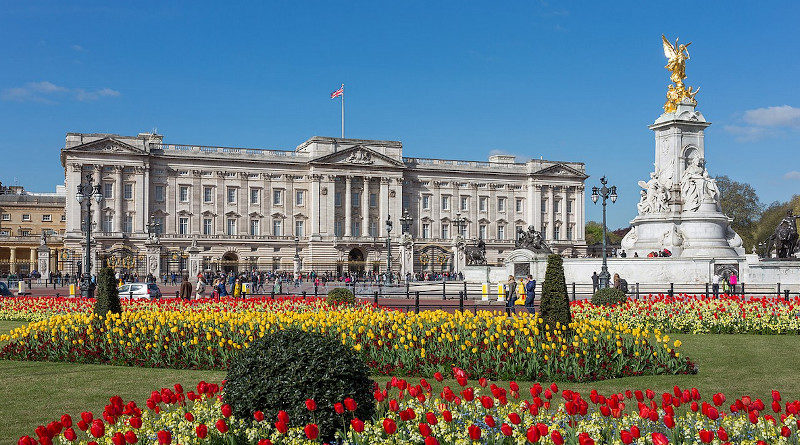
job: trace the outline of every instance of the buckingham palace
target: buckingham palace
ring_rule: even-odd
[[[292,150],[235,148],[164,143],[162,135],[147,133],[132,135],[68,133],[60,160],[65,169],[66,203],[64,248],[78,253],[83,249],[85,209],[75,198],[80,184],[91,180],[96,186],[97,203],[92,206],[93,262],[140,274],[206,270],[245,270],[360,271],[384,271],[387,266],[387,235],[396,273],[403,264],[403,272],[458,271],[457,248],[483,241],[488,264],[503,263],[504,253],[513,250],[516,233],[531,226],[540,231],[553,250],[567,257],[586,254],[584,227],[584,163],[534,159],[519,163],[512,155],[490,155],[487,161],[451,160],[403,156],[403,143],[391,141],[312,137]],[[401,249],[409,260],[400,261]]]

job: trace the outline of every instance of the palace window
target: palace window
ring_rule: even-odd
[[[506,208],[506,198],[502,197],[499,197],[497,203],[499,212],[505,212]]]
[[[11,214],[9,213],[3,213],[2,216],[2,221],[10,221],[11,219]]]
[[[295,221],[295,236],[300,237],[301,237],[305,236],[304,231],[304,221],[302,220],[297,220],[299,221]]]
[[[573,211],[573,201],[571,200],[567,200],[567,213],[572,213]]]
[[[52,215],[48,214],[44,214],[46,215],[42,215],[42,221],[45,222],[51,222],[52,220]]]
[[[479,238],[482,239],[487,239],[487,225],[485,224],[480,224],[479,227]]]
[[[180,217],[179,220],[179,234],[182,235],[187,235],[189,230],[188,226],[189,222],[189,221],[188,217]]]
[[[352,195],[352,203],[353,207],[359,207],[360,205],[360,200],[361,194],[358,192],[353,192]]]
[[[486,197],[480,197],[479,200],[479,211],[481,212],[485,212],[487,211],[488,203],[488,198]]]
[[[212,202],[213,194],[213,188],[209,186],[205,186],[203,190],[203,199],[204,203],[210,203]]]
[[[378,236],[378,230],[376,221],[372,220],[370,220],[369,225],[369,236],[376,237]]]
[[[422,226],[422,238],[427,239],[431,237],[430,230],[430,224],[428,223],[423,223]]]
[[[369,193],[369,206],[373,208],[377,207],[377,194],[373,193]],[[407,201],[408,197],[406,194],[404,197],[404,201],[406,201]],[[408,203],[404,202],[404,207],[408,208]]]
[[[29,214],[23,214],[22,217],[22,221],[31,221],[31,215]]]
[[[442,224],[441,229],[441,237],[444,239],[448,239],[449,237],[449,224]]]
[[[343,236],[343,222],[340,220],[336,220],[334,223],[334,236],[339,237]]]
[[[503,225],[499,225],[497,228],[497,238],[500,240],[505,240],[505,226]]]
[[[103,216],[102,225],[102,231],[105,232],[111,232],[113,229],[113,217],[111,214],[107,214]]]
[[[103,197],[106,199],[112,199],[113,197],[113,183],[104,183],[103,186]]]
[[[158,202],[164,202],[165,192],[165,186],[163,185],[156,185],[154,188],[155,201]]]
[[[444,212],[450,210],[450,196],[442,196],[441,199],[441,208]]]
[[[560,205],[561,201],[557,199],[554,199],[553,206],[553,212],[556,213],[560,211]]]
[[[125,215],[124,219],[123,220],[123,232],[128,233],[132,233],[133,231],[133,216],[131,215]]]
[[[547,199],[543,199],[541,202],[541,212],[544,213],[547,211]]]
[[[131,183],[127,183],[123,185],[123,198],[127,200],[132,200],[133,198],[133,184]]]
[[[429,210],[430,208],[430,195],[423,195],[422,198],[422,209],[425,210]]]
[[[250,191],[250,204],[258,204],[260,201],[260,189],[256,188],[251,188]]]
[[[26,237],[31,235],[31,231],[29,230],[21,230],[20,232],[20,236]]]
[[[523,199],[519,198],[518,197],[515,201],[515,210],[518,214],[519,213],[523,212]]]
[[[273,190],[273,205],[278,206],[284,205],[283,204],[283,190]]]
[[[559,240],[560,238],[560,226],[556,225],[555,227],[554,225],[553,238],[555,240]]]
[[[203,234],[206,235],[211,235],[212,233],[212,219],[210,218],[204,218],[203,221]]]
[[[304,204],[304,191],[302,190],[297,190],[295,193],[295,205],[299,206],[303,206]]]
[[[165,224],[165,220],[164,217],[156,217],[155,220],[156,226],[154,229],[154,233],[156,233],[160,234],[164,233]]]
[[[566,239],[568,240],[572,240],[573,238],[573,228],[572,226],[568,226],[567,228],[566,235]]]
[[[361,226],[360,221],[352,221],[351,232],[352,232],[352,236],[356,237],[361,236]]]
[[[226,224],[226,234],[230,236],[236,235],[236,219],[230,218],[228,218]]]
[[[257,219],[251,219],[250,224],[250,235],[253,236],[259,236],[260,234],[260,221]]]
[[[62,221],[60,222],[65,222],[66,220],[66,215],[64,214],[62,214],[60,220]]]
[[[273,235],[276,236],[281,236],[283,235],[282,224],[282,220],[278,219],[274,219],[276,220],[273,220]]]
[[[461,211],[467,211],[468,209],[468,207],[469,201],[467,196],[462,196],[460,199],[460,203],[461,203],[460,207]]]
[[[179,186],[179,201],[183,203],[187,203],[189,200],[189,187],[187,186]]]
[[[462,222],[462,223],[459,228],[460,235],[463,237],[467,238],[468,236],[468,228],[466,223]]]
[[[341,192],[335,192],[334,195],[335,206],[339,207],[342,205]]]
[[[230,204],[235,204],[237,201],[237,188],[235,187],[228,187],[227,190],[227,203]]]

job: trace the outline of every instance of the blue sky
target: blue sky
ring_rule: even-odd
[[[713,124],[707,131],[706,149],[709,171],[752,184],[765,202],[785,200],[800,190],[800,43],[798,2],[614,2],[611,7],[602,2],[295,2],[6,2],[0,6],[0,132],[0,153],[5,161],[0,178],[5,185],[16,181],[35,191],[49,191],[64,180],[58,156],[66,131],[134,134],[158,128],[167,142],[290,149],[312,135],[337,136],[340,130],[340,103],[329,99],[329,92],[346,83],[347,137],[402,140],[406,156],[485,159],[493,149],[528,157],[586,162],[590,189],[604,173],[619,187],[620,199],[609,211],[609,227],[625,226],[635,214],[639,180],[647,178],[653,162],[653,134],[646,127],[660,115],[668,78],[659,36],[692,41],[687,84],[701,87],[698,107]],[[587,196],[587,219],[599,219],[599,208]]]

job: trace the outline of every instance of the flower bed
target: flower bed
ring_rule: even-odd
[[[469,374],[505,379],[584,381],[649,374],[678,374],[695,372],[695,365],[677,351],[679,344],[655,331],[632,329],[604,320],[575,322],[568,328],[544,325],[542,319],[524,314],[514,317],[483,311],[478,313],[429,311],[418,314],[381,310],[368,305],[331,307],[321,302],[292,299],[275,301],[262,300],[183,303],[130,303],[121,314],[102,319],[92,313],[76,312],[53,316],[17,329],[10,334],[0,335],[0,341],[11,341],[0,351],[0,359],[73,361],[122,365],[200,369],[226,369],[231,357],[255,339],[271,331],[293,327],[336,337],[359,352],[369,367],[379,374],[428,375],[458,366]]]
[[[647,329],[657,329],[663,332],[674,333],[777,334],[800,334],[800,298],[796,297],[787,301],[782,298],[770,297],[744,297],[736,296],[706,297],[702,295],[679,295],[672,298],[662,295],[649,295],[639,300],[629,299],[624,305],[608,306],[595,306],[586,301],[572,303],[572,315],[577,320],[609,320],[615,323],[624,323],[634,328]]]
[[[722,393],[703,399],[696,389],[674,389],[673,393],[656,394],[649,390],[602,395],[593,390],[588,396],[568,390],[560,391],[556,384],[545,387],[535,383],[528,394],[520,394],[518,386],[512,381],[507,388],[490,385],[485,378],[471,384],[460,369],[453,369],[458,385],[435,394],[425,378],[415,384],[394,377],[385,388],[376,388],[374,394],[377,411],[373,419],[357,419],[353,414],[355,403],[349,399],[331,406],[322,406],[309,399],[306,403],[307,409],[335,411],[342,422],[336,438],[343,444],[460,444],[481,443],[514,444],[534,443],[551,444],[668,444],[732,443],[743,444],[797,444],[798,436],[800,401],[783,401],[777,390],[765,401],[746,396],[729,402]],[[297,424],[283,411],[274,418],[266,418],[258,411],[248,418],[236,418],[222,401],[222,386],[201,382],[188,393],[179,385],[153,392],[143,407],[113,396],[101,415],[84,412],[74,419],[68,415],[35,429],[34,437],[24,436],[19,441],[20,445],[60,443],[65,444],[186,444],[224,443],[281,444],[320,443],[318,426],[314,423]]]

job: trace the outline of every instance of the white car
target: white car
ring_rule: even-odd
[[[161,298],[161,293],[157,285],[153,283],[126,283],[118,288],[119,299],[148,299]]]

